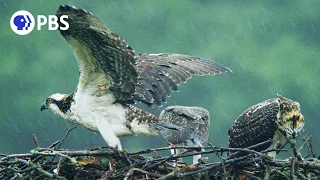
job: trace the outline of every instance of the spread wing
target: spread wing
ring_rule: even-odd
[[[247,147],[272,139],[277,129],[275,122],[277,118],[277,114],[280,108],[280,103],[278,98],[273,98],[253,106],[248,109],[242,114],[239,116],[233,125],[229,130],[228,135],[229,133],[229,147],[236,148],[243,148]],[[268,148],[271,144],[271,141],[270,144],[266,144],[262,147],[258,147],[256,150],[260,151]]]
[[[128,103],[136,101],[140,101],[150,106],[157,105],[161,105],[161,103],[166,101],[166,97],[169,96],[172,90],[177,91],[179,83],[186,82],[193,75],[214,75],[224,72],[231,71],[228,67],[213,61],[203,59],[191,56],[176,54],[143,54],[135,57],[134,51],[123,39],[109,30],[102,21],[91,14],[82,9],[77,9],[68,5],[64,6],[60,6],[57,12],[58,19],[63,15],[68,15],[69,30],[59,31],[71,46],[77,59],[80,71],[80,77],[78,87],[78,91],[90,89],[93,95],[99,96],[111,91],[117,101]]]
[[[182,82],[186,82],[192,75],[196,75],[200,76],[205,75],[214,75],[222,73],[232,71],[228,67],[217,62],[211,60],[207,60],[197,57],[178,54],[143,54],[136,57],[136,69],[139,75],[138,79],[138,83],[136,86],[136,91],[133,97],[134,100],[142,101],[142,102],[151,106],[155,105],[161,105],[161,103],[166,101],[166,99],[170,94],[172,90],[177,91],[179,86]]]
[[[137,73],[134,66],[135,66],[134,51],[123,39],[109,30],[102,21],[91,14],[82,9],[77,9],[68,5],[64,6],[62,5],[58,8],[57,15],[58,18],[63,15],[67,15],[68,19],[65,20],[69,23],[69,29],[64,31],[60,30],[61,35],[68,41],[76,56],[80,71],[80,77],[78,87],[78,91],[90,88],[90,92],[94,92],[93,95],[100,95],[112,91],[113,94],[118,101],[129,101],[132,99],[132,95],[135,91],[135,85],[137,81]]]

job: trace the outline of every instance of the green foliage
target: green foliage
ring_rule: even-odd
[[[41,144],[45,146],[62,136],[69,125],[63,119],[54,115],[49,111],[40,113],[39,108],[46,97],[56,92],[67,93],[74,91],[78,80],[78,68],[72,51],[58,31],[36,30],[25,36],[18,36],[10,29],[9,22],[12,14],[18,10],[24,9],[29,11],[34,15],[41,14],[45,15],[54,14],[59,4],[69,4],[86,9],[102,19],[110,29],[121,36],[139,53],[154,53],[169,52],[193,55],[216,60],[229,66],[234,72],[210,77],[195,77],[186,84],[180,85],[180,93],[173,93],[167,104],[160,108],[150,109],[157,115],[162,108],[172,105],[202,106],[211,112],[211,121],[210,142],[227,146],[227,131],[234,121],[245,109],[256,103],[275,97],[277,93],[300,102],[306,122],[306,131],[315,137],[319,136],[318,123],[320,101],[319,97],[320,91],[319,70],[320,44],[320,2],[315,0],[307,1],[214,1],[202,0],[172,1],[168,0],[154,1],[147,0],[135,1],[67,1],[27,1],[3,0],[0,6],[1,28],[0,41],[0,152],[4,153],[23,152],[33,148],[31,134],[36,134]],[[65,147],[81,148],[105,145],[101,137],[81,128],[77,128],[65,143]],[[148,147],[160,147],[166,143],[159,137],[131,137],[123,139],[124,147],[130,150],[137,150]],[[320,140],[313,143],[316,149],[320,147]]]

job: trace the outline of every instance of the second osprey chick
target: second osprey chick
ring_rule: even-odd
[[[183,146],[192,146],[190,147],[198,146],[202,147],[205,146],[208,140],[209,132],[210,120],[210,116],[209,112],[205,109],[200,107],[194,107],[174,106],[170,106],[162,111],[159,118],[161,122],[172,124],[182,128],[180,131],[176,131],[168,129],[164,129],[160,130],[161,134],[168,143],[172,146],[182,145]],[[196,164],[201,156],[202,155],[198,155],[193,157],[193,164]],[[172,153],[176,153],[173,150]]]

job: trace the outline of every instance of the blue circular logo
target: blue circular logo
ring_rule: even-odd
[[[28,34],[33,30],[35,25],[35,21],[33,16],[30,12],[23,10],[22,10],[15,12],[12,16],[10,22],[11,29],[17,34],[20,35],[24,35]]]

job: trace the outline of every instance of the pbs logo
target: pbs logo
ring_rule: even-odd
[[[21,35],[26,35],[30,33],[34,28],[36,22],[33,16],[30,12],[23,10],[21,10],[14,13],[11,18],[10,23],[11,28],[16,34]],[[68,19],[68,16],[64,15],[61,16],[59,20],[60,20],[61,26],[59,26],[58,19],[58,17],[54,15],[48,15],[48,19],[46,16],[42,15],[38,15],[37,18],[37,30],[41,30],[41,27],[47,24],[48,24],[48,30],[56,30],[58,29],[63,30],[67,30],[69,27],[69,23],[65,20]]]
[[[34,28],[35,24],[35,21],[33,16],[30,12],[23,10],[22,10],[15,12],[12,16],[10,21],[10,25],[12,29],[16,34],[23,35],[29,34]]]

